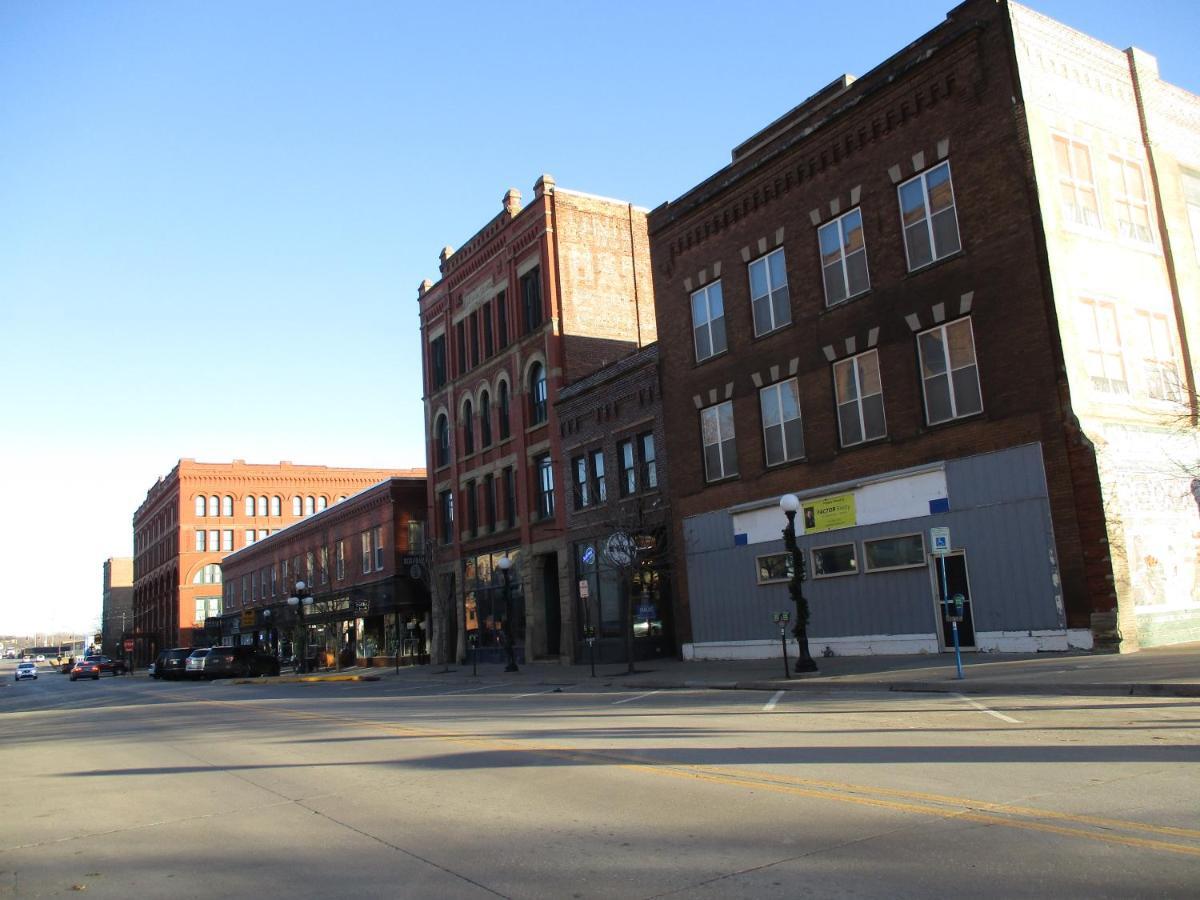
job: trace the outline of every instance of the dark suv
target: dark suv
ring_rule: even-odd
[[[184,678],[186,658],[191,654],[191,648],[172,648],[160,652],[155,660],[153,677],[157,679],[177,680]]]
[[[278,660],[270,654],[249,646],[218,646],[212,648],[204,660],[201,677],[206,679],[224,677],[251,677],[263,675],[278,676],[280,669]]]

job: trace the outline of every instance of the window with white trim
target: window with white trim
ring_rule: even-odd
[[[1091,228],[1101,228],[1101,223],[1097,195],[1089,148],[1086,144],[1061,135],[1054,135],[1053,142],[1057,171],[1061,214],[1066,222]]]
[[[213,517],[217,517],[219,514],[219,507],[220,501],[218,496],[213,495],[208,498],[208,516]]]
[[[1126,239],[1148,243],[1153,242],[1145,181],[1141,167],[1138,163],[1114,155],[1109,158],[1113,192],[1113,203],[1119,236]]]
[[[818,235],[826,300],[826,306],[832,306],[867,291],[870,286],[867,264],[861,209],[854,209],[842,215],[818,229]]]
[[[268,514],[268,499],[265,495],[257,498],[257,515],[265,518]]]
[[[336,544],[335,565],[335,575],[337,580],[342,580],[345,576],[345,540],[339,539]]]
[[[1117,320],[1116,307],[1112,303],[1080,297],[1079,304],[1080,333],[1085,359],[1087,372],[1094,389],[1111,394],[1129,394],[1129,387],[1125,369]]]
[[[204,517],[206,510],[206,498],[203,496],[196,496],[194,504],[194,515],[197,517]]]
[[[233,550],[233,529],[227,529],[222,531],[221,536],[221,547],[222,551],[229,552]]]
[[[539,519],[543,520],[553,518],[555,514],[553,471],[551,457],[547,453],[535,458],[534,465],[537,476],[537,510]]]
[[[833,371],[841,444],[844,448],[886,436],[886,426],[877,351],[871,350],[834,363]]]
[[[310,495],[305,497],[304,502],[304,511],[306,516],[314,514],[315,510],[315,497]]]
[[[1176,363],[1170,326],[1165,315],[1138,310],[1136,314],[1141,333],[1140,339],[1143,367],[1143,376],[1147,394],[1151,399],[1181,402],[1182,396],[1180,377]]]
[[[248,496],[244,498],[244,515],[247,517],[254,517],[255,513],[255,500],[254,496]]]
[[[574,508],[578,510],[588,507],[591,503],[590,480],[588,476],[587,460],[585,456],[579,456],[574,458],[572,462],[575,476],[575,489]]]
[[[917,335],[927,424],[932,425],[982,412],[981,392],[970,316],[928,330]]]
[[[691,303],[694,344],[697,363],[727,350],[721,283],[719,280],[696,291],[691,294]]]
[[[363,574],[369,574],[371,570],[371,536],[370,532],[363,532],[360,534],[361,554],[361,570]]]
[[[701,427],[706,479],[711,482],[738,475],[732,400],[730,400],[701,410]]]
[[[198,529],[195,533],[195,551],[202,552],[206,551],[206,530]]]
[[[798,385],[798,380],[794,378],[761,389],[759,393],[762,419],[766,465],[771,466],[803,458],[805,453]]]
[[[270,515],[276,517],[281,517],[281,497],[277,495],[272,495],[270,502]]]
[[[898,190],[909,272],[960,251],[961,247],[950,169],[948,160],[899,185]]]
[[[233,509],[234,503],[232,495],[225,495],[222,499],[222,516],[227,517],[233,517]]]
[[[1180,175],[1186,209],[1192,237],[1193,247],[1197,263],[1200,263],[1200,173],[1180,169]]]
[[[384,567],[385,557],[385,549],[383,541],[383,530],[382,526],[375,526],[373,529],[373,541],[375,560],[375,571],[382,571]]]
[[[301,497],[297,495],[292,497],[292,516],[300,516],[302,513],[301,507],[302,501]]]
[[[784,249],[780,248],[750,263],[748,267],[755,335],[760,336],[791,323],[790,306]]]

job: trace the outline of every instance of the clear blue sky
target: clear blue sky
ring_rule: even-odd
[[[416,286],[436,276],[439,249],[460,244],[497,211],[507,187],[529,193],[539,173],[550,172],[562,186],[656,207],[726,164],[731,147],[843,72],[862,74],[942,20],[952,0],[829,4],[799,2],[751,8],[710,1],[428,4],[286,0],[134,2],[7,0],[0,5],[0,309],[5,588],[0,594],[0,632],[88,628],[98,620],[103,559],[131,553],[131,516],[150,486],[180,458],[359,465],[423,466]],[[1163,78],[1200,93],[1200,3],[1047,0],[1033,7],[1121,48],[1134,44],[1158,56]]]

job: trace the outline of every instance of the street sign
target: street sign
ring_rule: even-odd
[[[944,556],[950,553],[951,549],[951,544],[950,529],[947,527],[936,527],[930,529],[931,553],[936,556]]]
[[[632,565],[637,549],[636,545],[632,538],[624,531],[617,531],[610,535],[605,544],[604,552],[606,557],[611,564],[619,568],[623,568]]]
[[[589,582],[585,579],[581,579],[578,584],[579,597],[584,600],[589,599]]]

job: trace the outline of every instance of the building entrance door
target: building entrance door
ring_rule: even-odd
[[[965,551],[960,550],[944,556],[946,586],[950,597],[960,593],[963,597],[963,620],[958,623],[959,645],[961,649],[976,649],[971,597]],[[954,647],[951,624],[945,617],[942,571],[943,561],[937,557],[932,557],[932,565],[931,574],[934,585],[935,615],[940,624],[941,648],[943,652],[952,651]]]
[[[561,649],[560,633],[561,629],[561,615],[557,557],[557,553],[548,553],[541,558],[542,568],[544,608],[546,627],[546,655],[550,657],[558,657]]]

